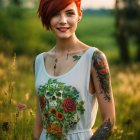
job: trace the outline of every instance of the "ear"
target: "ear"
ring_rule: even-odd
[[[78,21],[79,23],[82,18],[83,11],[81,9],[81,11],[78,18]]]

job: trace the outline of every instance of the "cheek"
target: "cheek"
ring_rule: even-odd
[[[75,18],[71,20],[70,19],[69,24],[71,24],[73,26],[77,26],[77,22],[78,24],[77,19],[78,18]]]
[[[53,27],[57,22],[58,21],[54,18],[53,17],[50,21],[50,25]]]

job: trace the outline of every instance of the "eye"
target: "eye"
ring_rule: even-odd
[[[68,12],[67,14],[66,12],[67,16],[72,16],[76,13],[72,12]]]

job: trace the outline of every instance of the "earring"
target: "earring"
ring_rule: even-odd
[[[78,22],[80,22],[80,19],[78,19]]]

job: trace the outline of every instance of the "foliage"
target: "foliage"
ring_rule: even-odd
[[[8,8],[6,9],[0,10],[0,47],[1,45],[0,51],[2,51],[6,54],[11,54],[15,51],[17,55],[23,54],[32,55],[30,54],[34,55],[43,50],[45,50],[48,48],[45,46],[49,46],[49,43],[51,43],[51,36],[45,37],[46,35],[38,18],[37,19],[37,15],[36,11],[32,10],[15,8]],[[50,39],[48,42],[46,39],[46,38]]]

